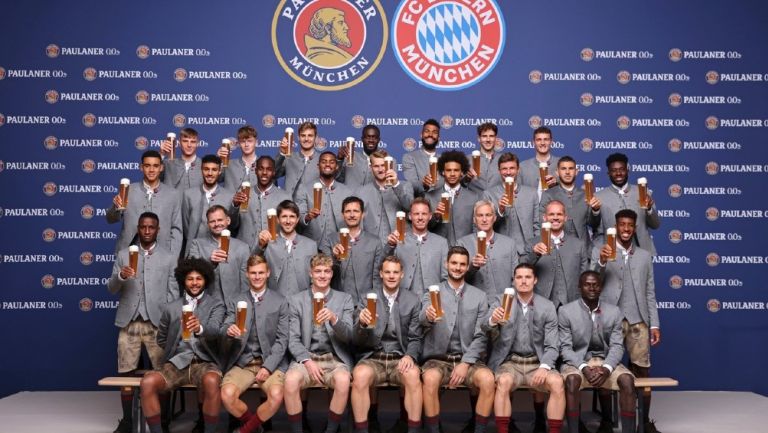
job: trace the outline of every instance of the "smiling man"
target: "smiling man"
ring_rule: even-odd
[[[430,231],[438,234],[447,239],[449,245],[455,245],[458,239],[472,232],[473,222],[472,209],[476,201],[480,199],[480,194],[462,185],[462,181],[470,166],[463,152],[452,150],[443,153],[438,159],[438,172],[443,176],[444,182],[443,187],[430,190],[425,195],[435,210],[430,223]],[[442,201],[445,194],[448,198],[448,206]],[[447,214],[448,218],[443,217]]]
[[[304,122],[298,126],[299,152],[294,152],[291,148],[295,145],[284,137],[281,142],[279,150],[279,154],[276,159],[276,178],[285,177],[284,189],[296,200],[300,191],[304,188],[311,188],[313,183],[316,178],[313,171],[313,160],[316,156],[315,146],[317,137],[317,126],[311,122]]]
[[[370,168],[371,164],[370,157],[374,152],[378,150],[380,142],[380,129],[375,125],[370,124],[363,127],[361,138],[363,147],[362,151],[354,150],[353,164],[349,165],[347,161],[348,153],[347,145],[340,146],[337,155],[337,159],[340,164],[340,172],[338,176],[338,180],[354,190],[373,181],[373,175]]]
[[[404,177],[412,186],[415,196],[424,196],[425,192],[442,186],[442,179],[432,179],[429,172],[429,158],[438,156],[436,151],[440,137],[440,126],[436,119],[429,119],[423,123],[420,137],[422,142],[420,147],[404,155],[402,161]]]
[[[385,150],[378,150],[370,155],[370,168],[373,178],[373,182],[366,184],[359,192],[359,197],[365,202],[367,210],[363,228],[381,239],[385,239],[396,227],[396,215],[398,211],[405,211],[409,208],[414,196],[411,184],[406,181],[398,180],[396,169],[387,170],[386,159],[389,155]]]
[[[546,182],[549,188],[555,186],[557,182],[556,173],[556,169],[559,158],[551,153],[552,139],[552,132],[549,128],[542,126],[533,131],[533,144],[535,152],[535,157],[520,162],[520,173],[518,181],[523,185],[531,187],[537,190],[538,197],[541,197],[542,189],[539,171],[539,167],[541,163],[547,164],[547,171]]]
[[[175,150],[171,141],[166,139],[161,144],[161,154],[166,158],[164,162],[165,169],[161,176],[164,183],[169,186],[174,188],[181,192],[190,188],[198,187],[203,181],[199,167],[201,162],[196,153],[199,143],[199,134],[194,128],[184,128],[180,130],[179,139],[179,146],[181,153],[181,158],[168,159],[168,156]]]

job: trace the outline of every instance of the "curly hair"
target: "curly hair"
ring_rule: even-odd
[[[187,276],[192,272],[197,272],[202,275],[205,281],[205,290],[207,290],[212,283],[215,277],[213,265],[208,261],[204,259],[192,257],[180,259],[174,272],[174,276],[181,290],[185,287],[185,281]]]

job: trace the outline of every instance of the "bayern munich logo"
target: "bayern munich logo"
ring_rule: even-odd
[[[276,8],[272,24],[272,44],[277,60],[288,75],[303,85],[317,90],[334,91],[345,89],[360,83],[373,73],[383,58],[388,41],[388,28],[387,19],[379,0],[356,2],[340,0],[317,0],[302,2],[282,0]]]
[[[583,138],[580,143],[580,147],[583,152],[588,152],[592,151],[594,147],[594,143],[592,139],[588,138]]]
[[[707,220],[711,222],[716,221],[719,217],[719,212],[718,208],[714,207],[710,207],[706,209],[705,214]]]
[[[402,0],[393,18],[392,31],[392,46],[396,58],[405,72],[418,83],[435,90],[446,91],[460,90],[477,84],[489,75],[502,56],[506,37],[505,23],[500,9],[495,0],[488,0],[470,5],[454,0]]]

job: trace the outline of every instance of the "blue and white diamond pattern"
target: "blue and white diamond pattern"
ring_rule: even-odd
[[[444,65],[450,65],[460,63],[469,57],[476,49],[480,40],[480,30],[477,18],[468,8],[456,3],[444,3],[435,6],[422,15],[417,26],[419,46],[426,57],[432,61]]]

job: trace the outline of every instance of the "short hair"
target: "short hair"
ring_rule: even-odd
[[[455,162],[460,164],[460,169],[462,173],[467,173],[469,170],[469,163],[465,153],[461,151],[455,150],[450,150],[441,154],[437,162],[437,166],[438,172],[444,172],[445,164],[449,162]]]
[[[251,137],[258,138],[258,133],[255,127],[251,125],[246,125],[239,128],[237,132],[237,140],[244,140]]]
[[[595,277],[598,281],[599,285],[602,286],[603,282],[599,272],[592,270],[588,270],[581,273],[579,279],[579,287],[580,287],[584,284],[587,277],[591,276]]]
[[[345,210],[346,206],[352,203],[358,203],[362,212],[366,211],[365,210],[365,206],[364,201],[360,198],[356,196],[347,196],[342,202],[342,212]]]
[[[518,269],[528,269],[532,271],[535,278],[537,276],[535,266],[531,264],[523,262],[524,263],[520,263],[516,266],[515,267],[513,272],[513,276],[517,274]]]
[[[609,166],[616,162],[620,162],[627,166],[628,162],[628,158],[625,154],[621,153],[611,153],[606,159],[606,167],[611,167]]]
[[[550,205],[555,204],[562,206],[564,214],[567,214],[567,210],[565,205],[562,201],[558,200],[554,199],[556,200],[552,200],[545,205],[544,209],[544,213],[548,212],[546,210]]]
[[[545,126],[542,126],[537,128],[533,131],[533,135],[534,139],[537,134],[546,134],[550,136],[551,139],[552,137],[552,133],[551,129]]]
[[[576,164],[576,162],[574,158],[568,155],[567,155],[560,158],[557,163],[557,167],[559,168],[561,163],[570,162]]]
[[[318,266],[322,266],[333,267],[333,260],[330,256],[323,253],[318,253],[311,258],[310,263],[310,269],[313,269]]]
[[[275,161],[271,156],[267,155],[263,155],[259,157],[258,157],[256,161],[256,165],[257,167],[259,166],[261,161],[263,160],[267,160],[270,161],[273,167],[273,169],[276,164]]]
[[[204,156],[203,157],[201,161],[201,165],[203,164],[210,163],[214,163],[220,166],[221,166],[222,162],[220,157],[214,154],[208,154]]]
[[[197,272],[202,275],[205,281],[205,285],[204,290],[208,289],[215,279],[214,269],[211,263],[207,260],[195,257],[190,257],[188,258],[180,259],[177,266],[174,271],[174,276],[182,293],[184,289],[186,277],[193,272]]]
[[[380,137],[380,130],[378,126],[373,124],[368,124],[362,128],[362,133],[363,137],[365,135],[365,131],[369,129],[373,129],[376,131],[376,135]]]
[[[438,130],[440,130],[440,126],[439,122],[435,119],[434,118],[430,118],[424,122],[422,126],[422,130],[428,125],[432,125],[438,128]]]
[[[497,165],[499,167],[504,163],[511,162],[515,162],[518,166],[519,168],[520,162],[520,161],[517,155],[513,153],[509,152],[505,152],[500,155]]]
[[[400,258],[395,255],[389,255],[383,259],[381,264],[380,266],[380,270],[383,270],[384,264],[387,263],[396,263],[400,268],[402,271],[402,262]]]
[[[482,199],[477,201],[476,201],[474,205],[473,206],[473,215],[474,215],[479,207],[486,206],[490,206],[495,216],[496,212],[496,208],[495,204],[491,201],[487,199]]]
[[[296,214],[297,216],[300,215],[300,210],[296,203],[290,200],[284,200],[278,204],[277,209],[276,207],[276,212],[279,217],[282,211],[287,210],[292,212]]]
[[[312,129],[315,133],[316,135],[317,131],[317,127],[313,122],[309,121],[305,121],[298,126],[298,132],[300,133],[307,129]]]
[[[382,159],[390,155],[388,153],[386,150],[382,149],[377,149],[377,150],[373,152],[370,156],[370,158],[375,158]]]
[[[331,155],[335,161],[336,159],[336,154],[331,151],[327,150],[321,153],[318,158],[318,163],[321,158],[326,155]]]
[[[215,204],[211,206],[210,206],[206,212],[206,219],[213,213],[217,211],[221,211],[225,213],[226,216],[227,214],[227,209],[223,206],[219,204]]]
[[[247,268],[260,264],[264,264],[268,266],[268,263],[266,259],[263,255],[259,254],[255,254],[248,257],[246,269]]]
[[[446,260],[450,260],[452,256],[457,254],[466,256],[469,262],[470,256],[469,252],[465,247],[457,245],[449,248],[446,258]]]
[[[428,208],[430,212],[432,212],[432,208],[431,204],[428,199],[427,199],[423,197],[417,197],[412,200],[412,201],[410,205],[410,209],[412,209],[414,205],[420,204],[422,205],[426,205]]]
[[[194,129],[189,127],[185,127],[180,130],[180,136],[183,137],[190,137],[197,138],[200,136],[199,135],[198,131]]]
[[[147,211],[148,212],[143,212],[139,217],[137,221],[137,225],[142,219],[146,218],[150,218],[154,220],[155,220],[159,227],[159,217],[156,213]]]
[[[498,135],[498,129],[497,125],[491,122],[487,122],[480,124],[477,128],[477,132],[478,136],[482,135],[482,133],[486,131],[491,130],[493,131],[494,135]]]
[[[142,153],[140,161],[143,163],[146,158],[157,158],[162,160],[161,154],[156,150],[152,149],[153,150],[148,150]]]
[[[615,220],[617,221],[621,218],[627,218],[632,219],[636,224],[637,218],[637,214],[634,210],[630,209],[620,209],[615,215]]]

